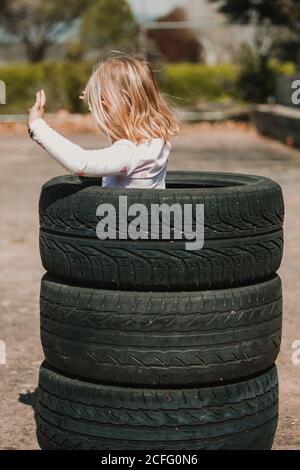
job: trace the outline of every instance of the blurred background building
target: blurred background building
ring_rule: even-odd
[[[175,11],[175,14],[181,10],[181,14],[186,16],[181,19],[187,22],[187,27],[193,31],[203,49],[203,53],[200,58],[208,64],[213,64],[223,62],[230,62],[234,54],[238,52],[241,43],[247,41],[252,45],[255,37],[255,28],[251,25],[246,25],[230,24],[225,15],[218,12],[216,5],[207,0],[127,0],[138,23],[143,23],[152,22],[160,18],[167,17]],[[0,62],[5,63],[16,61],[26,61],[26,51],[24,43],[20,42],[18,38],[8,37],[6,33],[2,31],[0,35]],[[50,45],[47,49],[46,58],[63,58],[65,53],[65,42],[70,37],[76,36],[79,30],[78,23],[77,19],[66,34],[62,34],[57,41]]]
[[[129,0],[141,21],[152,21],[155,19],[168,16],[171,12],[183,10],[185,14],[188,28],[192,29],[203,49],[203,58],[206,64],[213,64],[223,62],[230,62],[242,43],[247,42],[252,45],[255,38],[255,34],[256,28],[252,25],[242,25],[229,23],[225,15],[219,12],[215,4],[213,4],[208,0],[171,0],[164,2],[157,0],[152,1],[142,0]]]

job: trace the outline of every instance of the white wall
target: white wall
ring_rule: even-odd
[[[189,19],[197,21],[206,20],[219,22],[224,20],[224,16],[217,12],[216,5],[212,4],[206,0],[182,0],[181,3],[186,9]]]
[[[232,56],[236,53],[239,48],[241,43],[245,41],[251,43],[253,40],[254,31],[251,26],[229,25],[226,17],[217,11],[216,5],[211,3],[207,0],[182,0],[181,5],[185,7],[189,21],[198,21],[202,23],[206,23],[206,25],[195,30],[204,47],[206,54],[206,63],[228,62],[232,60]]]

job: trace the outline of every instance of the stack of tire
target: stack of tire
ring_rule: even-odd
[[[280,278],[275,274],[282,260],[284,205],[280,186],[266,177],[224,173],[169,172],[166,190],[130,189],[126,190],[101,188],[98,179],[69,176],[54,178],[43,186],[40,201],[40,248],[42,261],[47,273],[41,282],[41,338],[46,360],[40,370],[39,395],[36,413],[38,439],[42,449],[153,450],[170,450],[271,449],[278,418],[278,382],[275,362],[280,347],[282,323],[282,295]],[[204,244],[202,250],[185,250],[185,240],[175,239],[173,226],[168,240],[132,239],[100,240],[95,230],[99,220],[95,212],[100,204],[113,204],[118,215],[120,195],[127,196],[128,205],[139,203],[150,209],[151,204],[192,204],[193,209],[199,204],[204,204],[205,217]]]

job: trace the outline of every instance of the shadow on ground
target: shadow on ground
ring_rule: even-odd
[[[35,410],[37,402],[38,394],[38,388],[37,388],[32,392],[28,390],[26,393],[21,393],[20,392],[18,401],[23,404],[29,406],[30,406]]]

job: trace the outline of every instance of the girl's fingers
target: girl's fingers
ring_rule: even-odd
[[[28,109],[28,113],[31,115],[36,115],[36,112],[37,114],[42,116],[44,112],[44,107],[46,103],[46,96],[44,90],[39,90],[36,94],[36,99],[34,105],[32,106],[33,107]]]
[[[44,90],[41,90],[41,106],[43,109],[46,103],[46,96]]]
[[[38,109],[39,107],[39,96],[37,91],[36,96],[35,102],[33,106],[34,109]]]
[[[39,109],[41,106],[41,91],[38,91],[37,96],[37,102]]]

